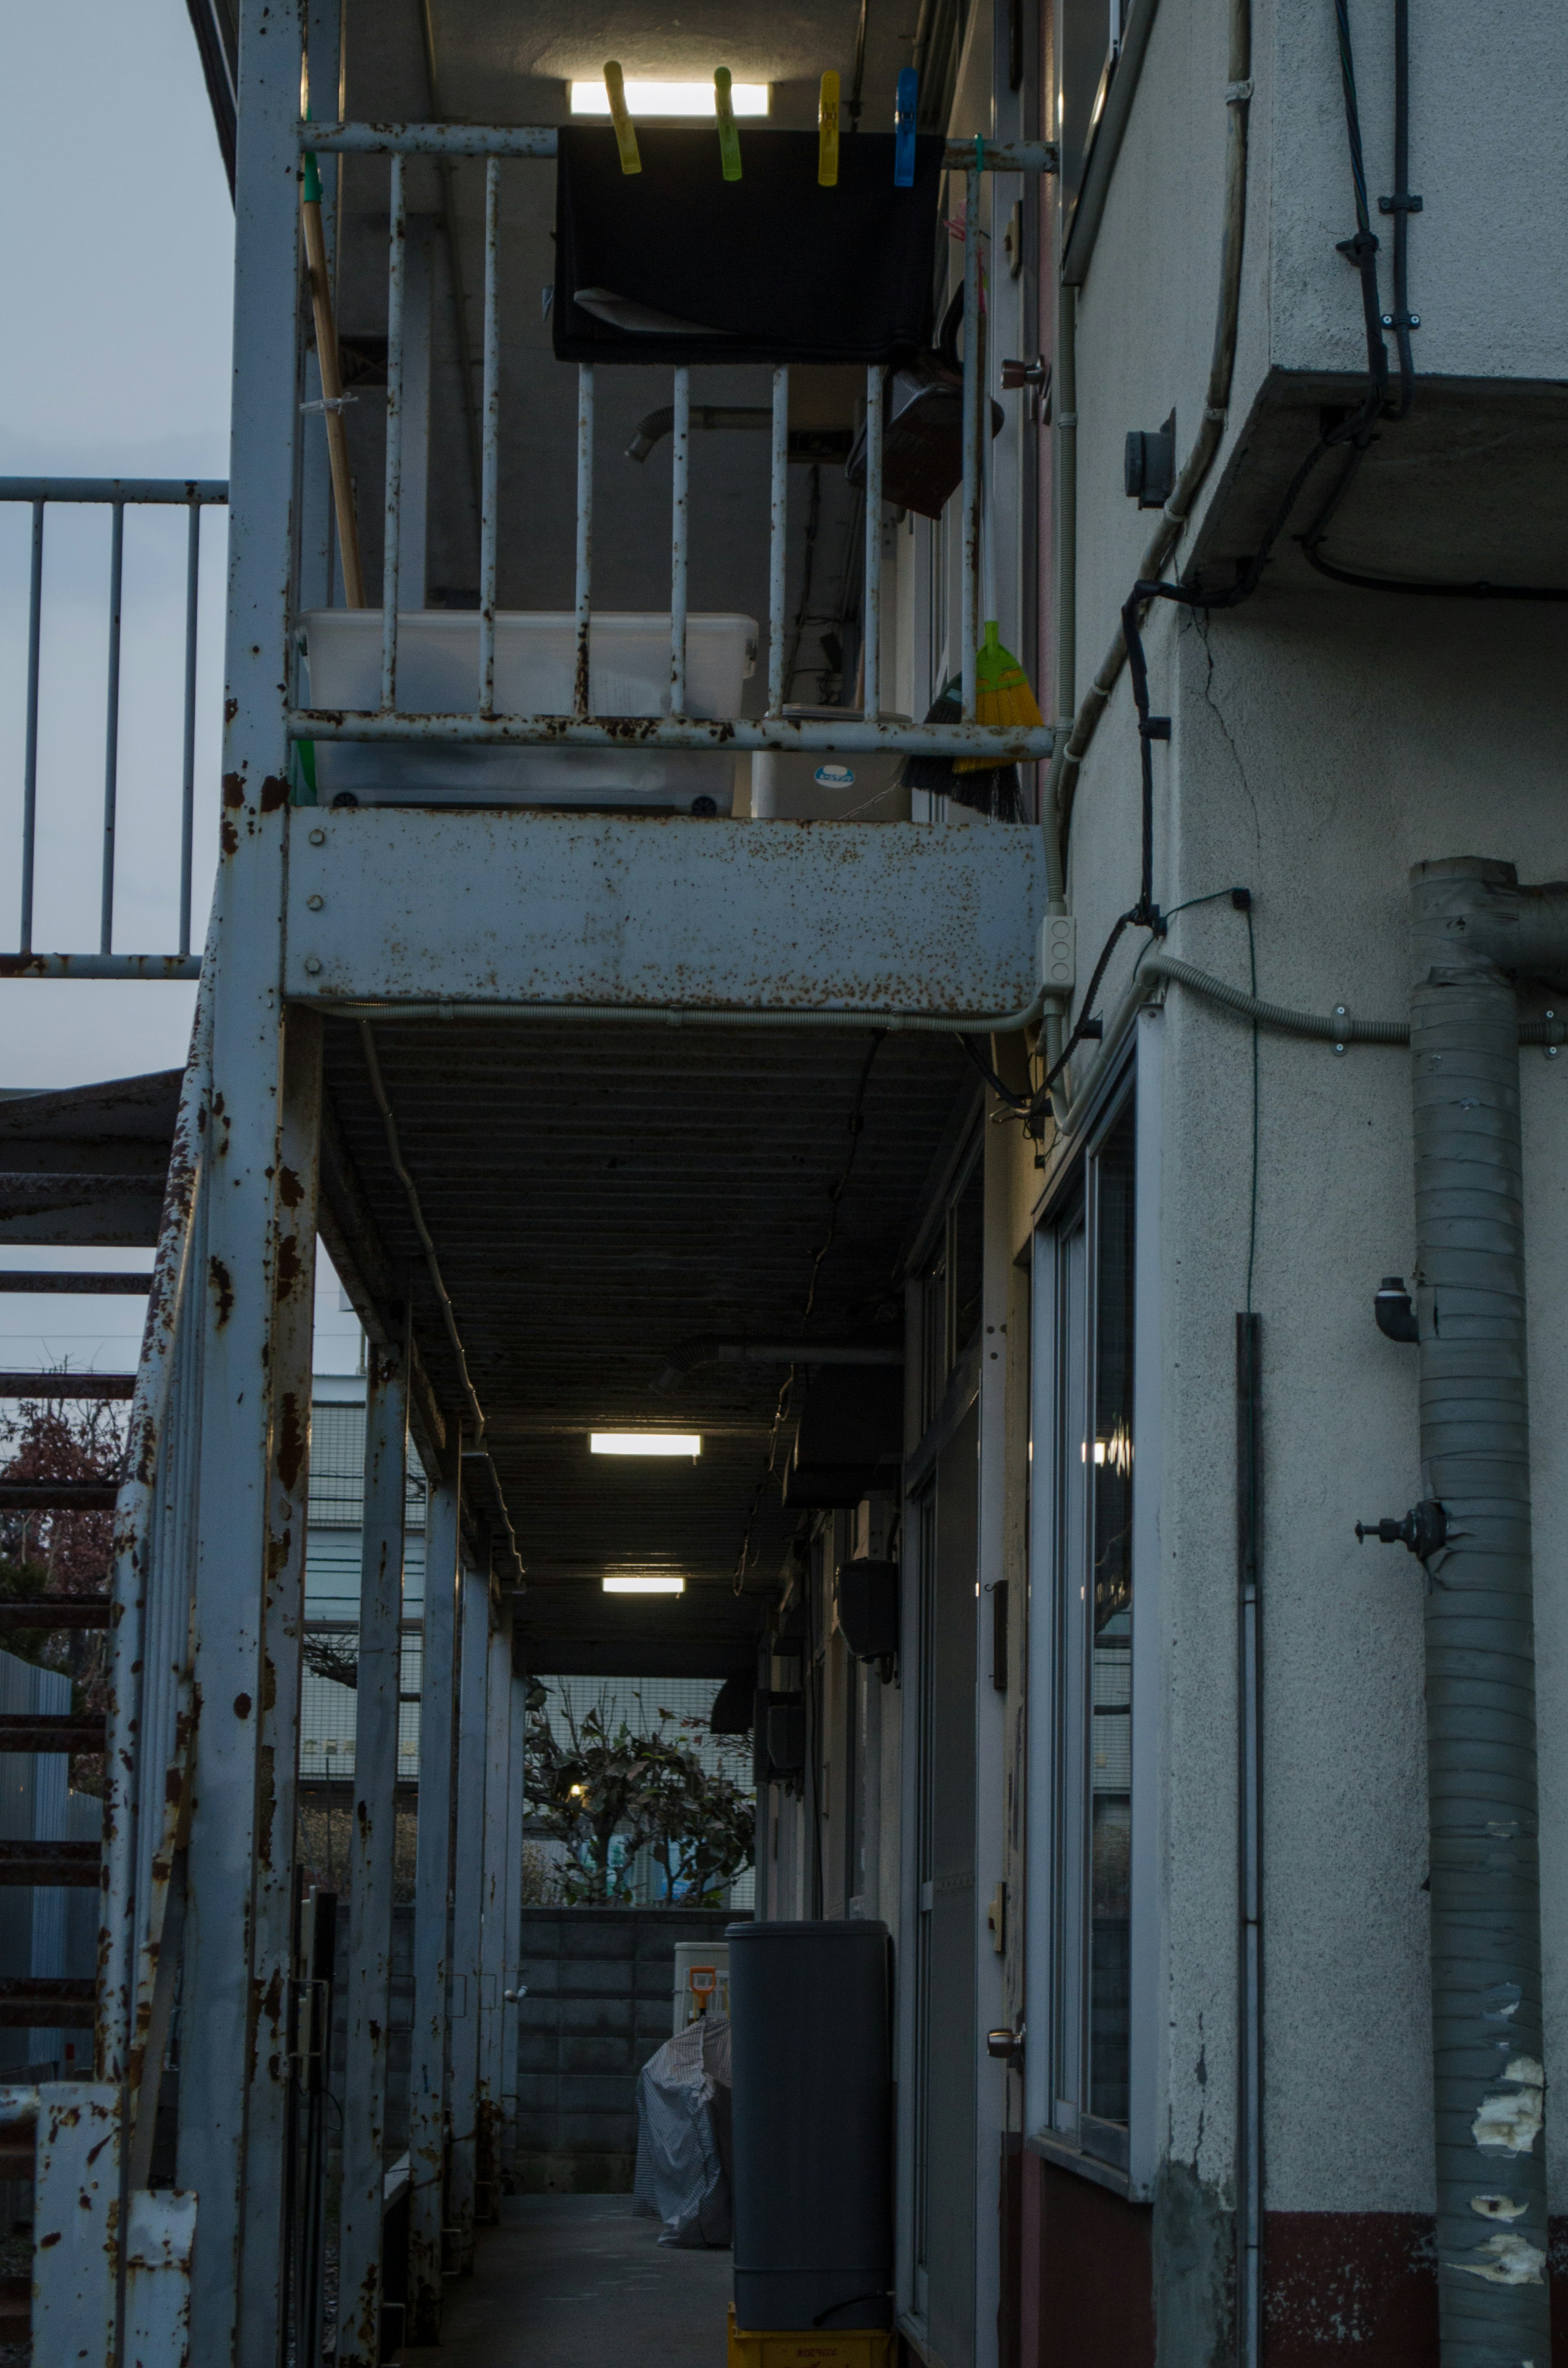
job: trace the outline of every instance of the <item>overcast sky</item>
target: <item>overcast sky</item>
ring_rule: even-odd
[[[7,334],[0,343],[0,474],[227,477],[233,215],[184,0],[0,0],[0,210],[9,227],[0,268]],[[36,948],[74,952],[97,947],[104,775],[108,512],[48,511],[40,697]],[[184,600],[184,516],[130,514],[126,529],[115,948],[162,953],[176,944]],[[184,984],[0,983],[0,1087],[46,1088],[184,1064],[194,991]],[[17,944],[30,513],[0,503],[0,942]],[[134,1365],[141,1300],[0,1296],[0,1366]],[[224,526],[221,509],[204,517],[194,943],[200,949],[209,898],[218,768]],[[142,1266],[152,1254],[38,1251],[5,1247],[4,1266]],[[353,1366],[358,1327],[338,1314],[334,1281],[322,1293],[334,1367]]]

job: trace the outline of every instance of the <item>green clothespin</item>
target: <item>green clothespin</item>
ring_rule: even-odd
[[[719,67],[714,74],[715,99],[723,178],[728,181],[738,181],[742,176],[741,153],[732,98],[732,75],[728,67]]]

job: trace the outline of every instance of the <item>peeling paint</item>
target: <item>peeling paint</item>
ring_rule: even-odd
[[[227,1323],[235,1304],[234,1292],[229,1271],[223,1261],[214,1254],[209,1259],[210,1280],[217,1307],[217,1328],[222,1329]]]
[[[1509,2221],[1521,2217],[1529,2207],[1525,2202],[1497,2193],[1483,2193],[1471,2198],[1471,2209],[1483,2218]]]
[[[261,814],[267,814],[278,811],[287,803],[288,791],[287,782],[276,776],[268,775],[264,780],[261,787],[259,807]]]
[[[1544,2072],[1540,2061],[1523,2055],[1510,2060],[1501,2077],[1518,2085],[1510,2091],[1491,2090],[1481,2101],[1471,2123],[1472,2135],[1481,2151],[1530,2152],[1543,2122]]]
[[[1449,2262],[1446,2266],[1478,2276],[1491,2283],[1510,2287],[1527,2284],[1541,2284],[1546,2254],[1522,2236],[1510,2233],[1498,2233],[1486,2239],[1475,2258]]]

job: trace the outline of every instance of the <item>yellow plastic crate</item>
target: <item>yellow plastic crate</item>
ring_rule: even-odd
[[[892,2331],[883,2329],[746,2331],[737,2328],[733,2303],[728,2309],[728,2368],[893,2368],[896,2340]]]

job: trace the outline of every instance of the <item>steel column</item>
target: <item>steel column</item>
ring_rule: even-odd
[[[486,165],[481,501],[479,712],[486,717],[494,713],[494,636],[496,591],[500,370],[498,253],[500,163],[492,156]]]
[[[103,829],[100,882],[100,953],[107,955],[112,951],[119,723],[124,503],[116,500],[111,508],[111,532]]]
[[[866,501],[864,529],[864,591],[862,655],[863,677],[863,715],[874,720],[881,712],[880,666],[880,634],[881,586],[881,525],[884,418],[881,366],[871,366],[867,370],[866,452]]]
[[[687,651],[690,366],[678,366],[674,371],[674,419],[672,438],[671,677],[670,716],[675,719],[685,717],[687,703]]]
[[[452,1938],[452,1991],[449,2117],[451,2142],[449,2211],[462,2270],[472,2269],[474,2224],[480,2023],[480,1973],[483,1901],[487,1676],[490,1594],[487,1576],[465,1566],[460,1588],[461,1621]]]
[[[982,478],[980,357],[982,347],[979,243],[980,172],[971,168],[965,176],[964,235],[964,294],[962,381],[962,507],[963,537],[960,586],[962,720],[970,722],[975,717]]]
[[[24,953],[31,951],[36,858],[36,818],[39,697],[40,653],[42,571],[45,503],[40,498],[33,500],[29,581],[28,641],[25,720],[21,901],[18,948]]]
[[[406,211],[403,158],[393,155],[391,170],[386,423],[383,525],[382,631],[381,707],[384,711],[395,710],[401,531],[403,418],[403,324],[406,253]]]
[[[408,1416],[406,1351],[373,1346],[368,1355],[361,1582],[355,1735],[354,1814],[349,1850],[349,1956],[339,2251],[338,2368],[376,2368],[381,2356],[381,2252],[390,1995]]]
[[[513,1672],[510,1681],[507,1809],[508,1837],[505,1866],[506,1910],[501,2019],[501,2157],[504,2192],[515,2192],[519,2018],[516,2005],[521,1955],[520,1930],[524,1807],[523,1780],[526,1747],[528,1679]]]
[[[239,2342],[241,2255],[256,2247],[262,2268],[278,2271],[283,2163],[269,2163],[262,2190],[244,2131],[258,2064],[252,1929],[258,1793],[263,1616],[276,1447],[269,1374],[278,1226],[283,1043],[278,952],[282,931],[288,751],[284,718],[298,382],[291,324],[298,307],[298,123],[301,51],[300,14],[292,0],[241,0],[232,495],[222,800],[212,963],[214,1122],[207,1224],[195,1625],[196,1675],[201,1702],[184,1967],[185,1995],[200,2005],[184,2020],[177,2186],[201,2199],[192,2275],[192,2323],[202,2329],[203,2368],[263,2368],[248,2328]],[[278,2338],[275,2312],[264,2358],[274,2368]]]
[[[789,687],[784,676],[785,655],[788,541],[789,372],[788,366],[776,368],[773,374],[770,472],[769,616],[767,716],[781,717]]]
[[[247,2243],[241,2266],[241,2351],[255,2368],[276,2359],[276,2330],[282,2315],[286,2188],[277,2173],[290,2148],[290,1987],[294,1966],[296,1805],[304,1593],[322,1076],[323,1030],[314,1014],[290,1010],[286,1022],[271,1276],[269,1515],[265,1565],[256,1727],[258,1758],[252,1918],[253,2073],[245,2149]]]
[[[582,719],[589,714],[594,481],[595,379],[593,364],[581,364],[578,372],[577,493],[574,600],[575,624],[575,648],[574,714]]]
[[[179,904],[179,951],[183,957],[190,953],[193,856],[200,535],[200,504],[193,498],[189,506],[187,521],[181,826],[181,858]]]
[[[506,1982],[511,1707],[511,1619],[505,1609],[489,1636],[485,1722],[486,1769],[483,1839],[483,1904],[479,1990],[478,2157],[476,2208],[489,2223],[499,2218],[503,1991]]]
[[[447,2117],[447,2063],[449,2036],[449,1912],[454,1767],[457,1724],[457,1596],[460,1563],[460,1459],[455,1418],[451,1424],[450,1469],[430,1486],[426,1530],[415,1913],[414,1941],[415,2009],[411,2056],[409,2157],[412,2182],[406,2339],[416,2345],[440,2340]]]

